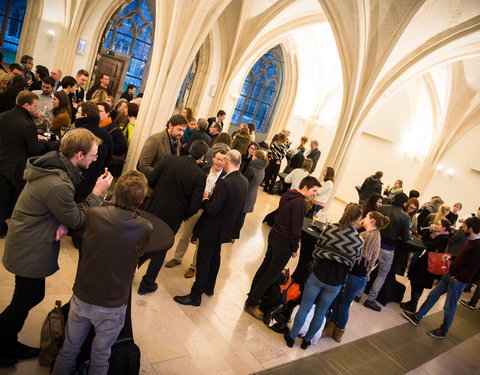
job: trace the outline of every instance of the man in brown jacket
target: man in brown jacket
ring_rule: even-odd
[[[151,135],[146,141],[141,152],[137,165],[137,169],[143,173],[148,177],[150,173],[154,170],[155,165],[159,162],[159,160],[168,155],[179,155],[181,145],[180,141],[186,129],[188,122],[184,116],[180,115],[174,115],[168,120],[166,129],[158,133]]]

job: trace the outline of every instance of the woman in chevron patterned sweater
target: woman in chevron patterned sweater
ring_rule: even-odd
[[[345,328],[349,318],[349,312],[351,304],[357,293],[364,289],[368,280],[368,276],[372,270],[379,256],[381,241],[380,230],[388,226],[390,219],[379,212],[375,211],[370,211],[363,220],[363,226],[366,230],[360,234],[364,242],[361,252],[361,256],[355,263],[353,267],[348,273],[344,288],[336,300],[334,308],[329,321],[327,321],[325,328],[322,333],[322,337],[332,337],[335,341],[340,342],[345,331]]]
[[[315,247],[313,254],[315,265],[305,285],[300,306],[295,318],[291,332],[284,335],[287,346],[292,347],[307,316],[313,305],[316,304],[314,316],[301,345],[302,349],[306,349],[314,336],[321,326],[327,310],[340,291],[348,272],[360,256],[363,240],[355,228],[361,226],[361,208],[358,204],[350,203],[345,209],[340,221],[326,227],[320,236]]]

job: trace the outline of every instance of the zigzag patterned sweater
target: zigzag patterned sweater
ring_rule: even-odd
[[[341,230],[339,224],[333,223],[325,228],[317,241],[313,254],[314,259],[325,259],[342,264],[351,268],[360,255],[363,244],[363,240],[353,225],[351,225]]]

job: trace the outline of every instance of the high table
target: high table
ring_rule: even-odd
[[[316,243],[325,224],[318,221],[315,222],[315,227],[312,227],[312,219],[308,218],[304,218],[301,237],[300,253],[298,263],[296,268],[291,277],[300,285],[300,289],[303,290],[303,287],[310,273],[309,264],[313,259],[313,252]]]

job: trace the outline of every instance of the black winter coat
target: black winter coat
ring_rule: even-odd
[[[439,252],[443,252],[447,246],[448,242],[449,236],[448,234],[438,236],[433,239],[429,237],[431,232],[429,232],[423,236],[423,241],[427,251],[421,256],[418,259],[410,268],[408,273],[408,277],[412,283],[413,283],[424,288],[432,288],[434,280],[436,276],[428,272],[427,268],[428,264],[428,252],[434,252],[438,249]]]
[[[167,223],[175,234],[178,230],[183,220],[186,220],[197,212],[201,208],[203,194],[207,177],[193,158],[189,156],[168,155],[163,157],[148,177],[149,186],[153,188],[153,192],[147,204],[146,211],[158,217]]]
[[[204,201],[202,205],[204,210],[194,229],[194,233],[200,240],[208,243],[219,244],[228,242],[235,237],[240,231],[244,215],[243,210],[247,194],[248,186],[248,180],[237,171],[234,171],[222,178],[217,180],[213,193],[209,199]]]
[[[16,189],[20,189],[24,185],[23,175],[26,164],[28,158],[46,153],[49,150],[47,141],[39,141],[37,135],[37,131],[32,118],[27,110],[17,104],[15,107],[10,110],[5,112],[0,115],[0,173],[8,179]]]
[[[382,182],[378,179],[377,179],[372,176],[366,178],[361,187],[359,197],[361,201],[365,201],[374,193],[376,193],[381,194],[382,190]]]
[[[104,173],[104,168],[109,166],[112,158],[113,145],[112,136],[103,129],[98,126],[100,120],[96,117],[83,117],[75,120],[75,128],[84,128],[92,132],[96,136],[102,140],[102,142],[98,148],[98,158],[90,164],[89,168],[82,171],[83,180],[75,186],[75,202],[82,202],[92,191],[99,176]]]

